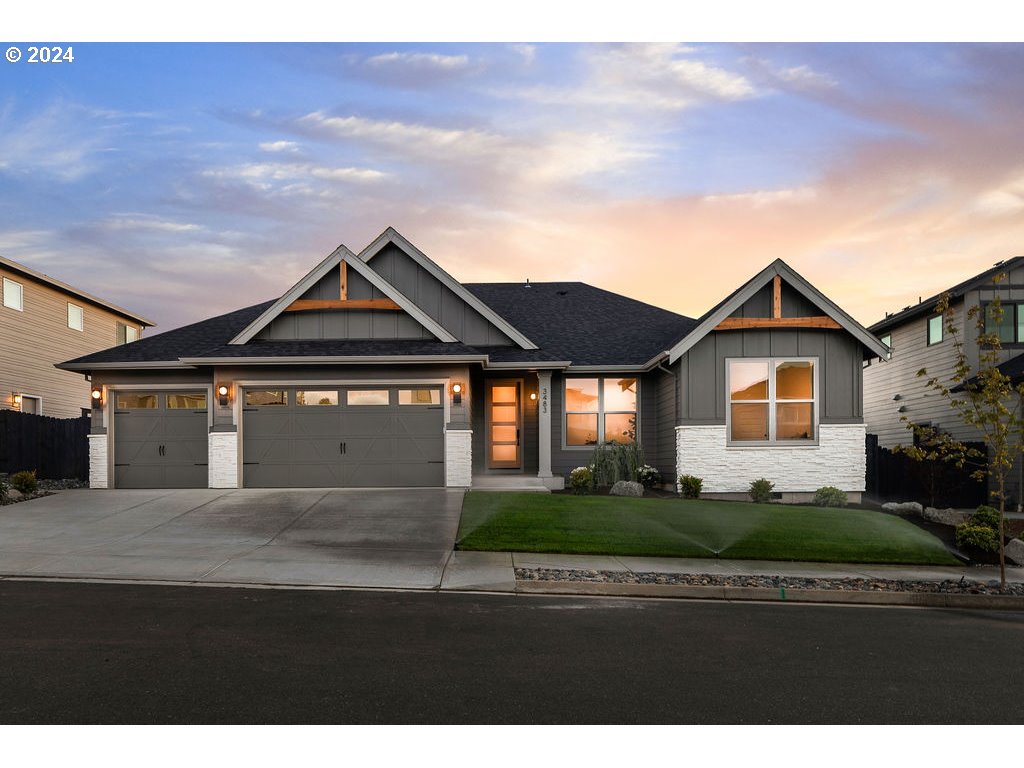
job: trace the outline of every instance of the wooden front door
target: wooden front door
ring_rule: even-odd
[[[486,392],[485,403],[487,426],[487,464],[488,468],[517,469],[522,467],[520,394],[522,387],[521,380],[487,380],[485,388]]]

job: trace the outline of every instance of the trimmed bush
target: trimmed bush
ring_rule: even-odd
[[[8,496],[9,488],[7,484],[4,480],[0,480],[0,504],[6,501]]]
[[[38,489],[38,482],[36,476],[36,470],[30,471],[21,471],[14,474],[10,477],[10,485],[23,494],[28,495],[34,494]]]
[[[772,499],[772,494],[774,487],[773,483],[764,478],[761,478],[751,482],[750,487],[748,492],[753,503],[771,503]]]
[[[998,532],[1000,525],[1000,514],[997,508],[986,505],[982,505],[973,513],[969,521],[971,525],[988,527]]]
[[[702,488],[702,478],[690,475],[682,475],[679,479],[678,485],[683,498],[692,499],[699,499]]]
[[[825,486],[816,490],[813,503],[817,506],[830,507],[845,507],[848,502],[847,494],[838,488],[831,486]]]
[[[649,465],[645,464],[637,470],[637,482],[641,483],[645,489],[650,489],[661,482],[661,476],[657,469]]]
[[[577,467],[570,472],[569,476],[570,486],[574,493],[580,495],[588,493],[592,489],[594,482],[594,476],[592,470],[588,467]]]
[[[988,526],[980,525],[975,525],[968,521],[956,526],[955,533],[955,541],[958,547],[973,548],[988,552],[996,552],[999,547],[997,531]]]

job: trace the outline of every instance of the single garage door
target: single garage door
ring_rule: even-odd
[[[245,487],[420,487],[444,485],[444,413],[440,387],[349,388],[345,387],[303,388],[245,389],[243,404],[243,483]]]
[[[114,391],[114,488],[208,488],[208,416],[206,391],[168,392]]]

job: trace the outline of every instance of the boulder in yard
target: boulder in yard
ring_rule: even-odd
[[[612,487],[609,493],[614,496],[642,497],[644,490],[641,483],[629,481],[618,481]]]
[[[939,509],[932,507],[926,507],[922,515],[923,518],[929,521],[946,525],[955,526],[967,520],[972,514],[971,510],[958,510],[953,508]]]
[[[919,515],[923,513],[923,506],[917,502],[889,502],[882,505],[883,511],[895,513],[914,513]]]
[[[19,501],[24,495],[18,490],[14,488],[9,488],[8,491],[7,498],[9,502]]]
[[[1018,565],[1024,565],[1024,543],[1021,539],[1015,538],[1005,545],[1004,552],[1007,559]]]

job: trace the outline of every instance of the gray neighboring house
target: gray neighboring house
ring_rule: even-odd
[[[672,483],[678,474],[701,475],[708,496],[744,495],[751,480],[767,476],[786,500],[802,500],[822,485],[835,485],[857,498],[864,487],[863,360],[887,353],[881,342],[780,260],[770,265],[697,320],[578,282],[461,284],[391,227],[357,255],[342,245],[277,299],[63,363],[58,367],[91,376],[95,403],[90,441],[91,487],[561,487],[572,468],[588,463],[596,443],[639,441],[648,460]]]
[[[916,375],[923,368],[947,383],[954,372],[955,356],[953,342],[935,308],[942,295],[938,294],[884,318],[869,328],[889,349],[889,355],[866,360],[864,374],[864,411],[868,433],[877,435],[880,446],[888,448],[913,442],[913,436],[901,419],[904,415],[915,423],[940,429],[958,439],[968,441],[980,439],[977,430],[965,424],[945,400],[929,390],[925,378]],[[975,306],[986,306],[998,295],[1004,311],[1000,326],[989,320],[987,330],[999,333],[1003,349],[1000,369],[1016,380],[1024,380],[1024,257],[1016,257],[999,263],[949,289],[955,324],[973,370],[977,369],[979,354],[976,326],[967,317],[968,310]],[[1016,504],[1020,499],[1020,465],[1019,461],[1011,476],[1011,493]],[[994,284],[993,279],[1004,272],[1009,278]]]

